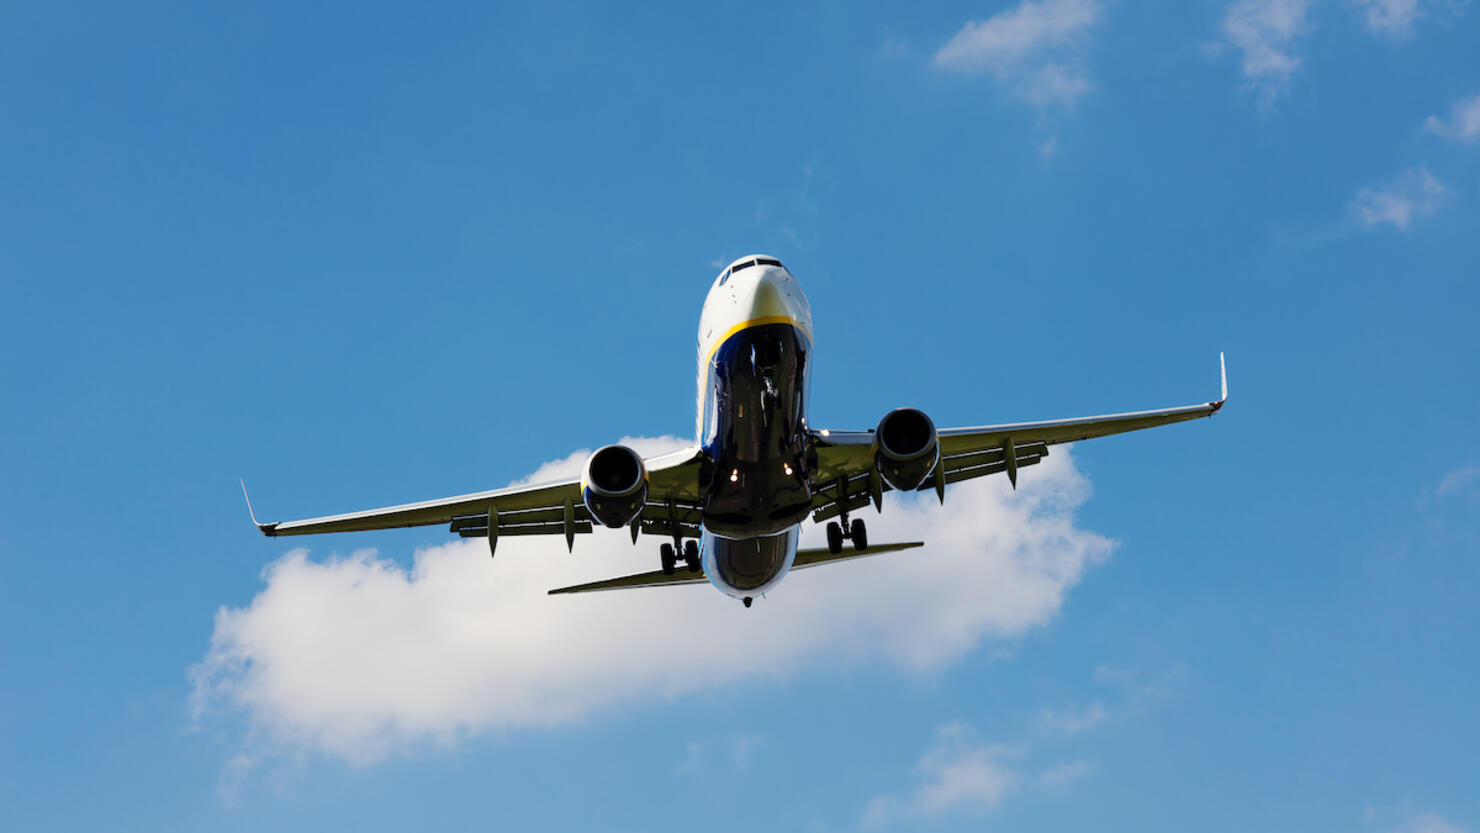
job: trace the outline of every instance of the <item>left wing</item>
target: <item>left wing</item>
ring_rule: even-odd
[[[934,489],[943,497],[946,484],[1006,471],[1015,487],[1019,468],[1036,464],[1049,454],[1049,446],[1160,426],[1210,416],[1219,411],[1228,399],[1226,367],[1220,353],[1221,396],[1219,400],[1176,408],[1059,420],[947,429],[938,431],[941,457],[935,478],[918,487],[922,491]],[[817,433],[819,488],[814,489],[814,521],[821,521],[875,502],[876,507],[890,487],[879,477],[874,461],[873,431],[851,432],[822,431]]]
[[[524,485],[352,513],[276,523],[254,523],[265,536],[277,536],[372,530],[443,524],[463,537],[488,537],[491,551],[501,535],[563,534],[571,547],[575,535],[592,532],[593,521],[581,498],[579,478],[541,484]],[[638,532],[698,537],[700,449],[692,448],[644,460],[649,476],[648,501],[633,528],[634,539]]]

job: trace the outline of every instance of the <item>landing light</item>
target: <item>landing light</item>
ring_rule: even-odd
[[[738,482],[738,468],[732,471],[730,476],[730,480],[733,484],[733,482]]]
[[[820,434],[824,437],[830,436],[830,431],[827,429],[821,429]]]
[[[784,463],[783,466],[784,473],[788,476],[790,476],[793,474],[793,470],[789,463]]]

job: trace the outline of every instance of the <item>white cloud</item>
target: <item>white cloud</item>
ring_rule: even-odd
[[[865,804],[862,820],[863,827],[876,827],[893,820],[961,811],[980,813],[995,807],[1021,783],[1021,776],[1002,763],[1002,759],[1013,756],[1015,752],[1010,748],[979,743],[970,729],[964,725],[954,724],[937,729],[936,742],[923,756],[915,768],[922,781],[909,797],[879,796]]]
[[[1042,108],[1057,105],[1068,108],[1093,88],[1084,60],[1091,31],[1103,16],[1100,0],[1025,0],[1018,5],[984,20],[970,21],[936,52],[931,63],[940,70],[972,75],[991,75],[1000,86]]]
[[[1437,135],[1457,142],[1472,143],[1480,138],[1480,93],[1471,97],[1457,101],[1452,107],[1449,119],[1445,121],[1436,116],[1430,116],[1424,124],[1427,129]]]
[[[1389,222],[1400,231],[1407,231],[1413,219],[1432,215],[1437,209],[1445,191],[1443,185],[1423,166],[1406,171],[1387,186],[1360,189],[1351,206],[1364,226],[1370,227]]]
[[[1086,570],[1109,555],[1110,541],[1076,526],[1074,515],[1091,491],[1064,448],[1043,463],[1025,472],[1016,493],[1000,478],[960,483],[938,507],[932,494],[920,500],[889,497],[885,515],[868,517],[873,541],[927,540],[922,549],[800,572],[749,611],[705,585],[555,597],[544,594],[549,588],[654,568],[656,541],[647,537],[634,549],[625,530],[604,530],[578,539],[574,556],[558,540],[524,537],[502,541],[492,561],[482,540],[457,541],[416,551],[410,570],[369,550],[314,561],[304,549],[294,549],[263,569],[264,588],[245,606],[219,610],[209,652],[191,671],[197,715],[242,713],[249,725],[246,747],[254,759],[313,751],[367,763],[413,745],[450,744],[487,731],[568,724],[605,709],[671,699],[715,687],[843,665],[882,664],[910,671],[937,669],[973,650],[981,641],[1011,638],[1052,618]],[[673,626],[677,623],[703,623],[704,650],[673,641]],[[578,472],[584,452],[540,468],[542,479]],[[631,443],[649,454],[684,444],[671,438]]]
[[[1307,27],[1306,16],[1311,0],[1239,0],[1227,7],[1221,25],[1225,42],[1240,51],[1241,70],[1250,85],[1257,89],[1266,103],[1270,102],[1286,89],[1290,78],[1299,66],[1301,60],[1293,53],[1296,43]]]

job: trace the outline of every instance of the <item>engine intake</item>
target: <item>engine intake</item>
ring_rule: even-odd
[[[595,520],[605,526],[614,528],[628,525],[640,515],[646,499],[648,487],[647,474],[641,456],[631,449],[621,445],[609,445],[595,451],[588,460],[583,474],[581,492],[583,502]]]
[[[879,423],[875,433],[875,460],[882,478],[894,489],[905,491],[915,490],[934,472],[939,460],[939,447],[938,436],[932,420],[924,412],[911,408],[899,408],[888,413]]]

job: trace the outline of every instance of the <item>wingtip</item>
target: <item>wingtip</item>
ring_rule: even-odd
[[[264,536],[275,538],[277,523],[261,523],[257,520],[244,482],[244,478],[238,478],[249,510],[249,516],[253,523]]]
[[[1220,351],[1220,365],[1221,387],[1221,395],[1220,402],[1226,402],[1229,396],[1226,369],[1226,365],[1224,353]]]

